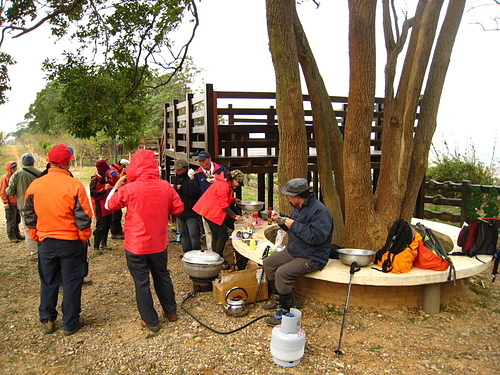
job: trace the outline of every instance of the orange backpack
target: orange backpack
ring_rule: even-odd
[[[390,230],[386,243],[383,248],[378,251],[375,257],[375,263],[381,267],[383,272],[388,272],[397,274],[410,272],[415,258],[416,258],[418,245],[422,238],[419,234],[414,232],[410,226],[406,221],[399,219],[393,225]]]

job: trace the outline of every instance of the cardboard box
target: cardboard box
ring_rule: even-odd
[[[257,292],[263,269],[261,268],[255,268],[240,271],[225,273],[221,275],[221,277],[213,281],[213,293],[214,297],[217,302],[226,303],[226,295],[229,290],[235,287],[240,287],[246,290],[248,294],[247,302],[250,303],[255,302],[257,297],[257,301],[268,300],[268,284],[265,275],[262,278],[262,282],[260,288],[259,295],[257,296]]]

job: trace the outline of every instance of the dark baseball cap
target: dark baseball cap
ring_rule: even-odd
[[[175,170],[179,170],[188,166],[188,164],[186,160],[182,159],[177,159],[174,165],[174,168]]]
[[[281,187],[281,191],[284,195],[295,196],[296,196],[307,191],[310,191],[312,188],[309,184],[307,180],[303,178],[296,178],[289,181],[284,185]]]
[[[209,152],[207,151],[202,151],[198,154],[197,159],[198,160],[204,160],[208,158],[211,158],[211,156]]]

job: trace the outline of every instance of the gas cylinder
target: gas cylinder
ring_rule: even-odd
[[[285,367],[293,367],[298,365],[304,353],[306,333],[301,327],[301,318],[302,314],[300,310],[293,308],[291,308],[289,313],[283,314],[281,324],[273,328],[271,340],[271,352],[274,362],[279,365]]]

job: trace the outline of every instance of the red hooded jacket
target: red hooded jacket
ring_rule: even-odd
[[[167,181],[159,179],[159,170],[155,155],[152,150],[141,149],[134,154],[127,169],[128,183],[120,188],[108,201],[108,205],[111,210],[116,210],[127,207],[124,230],[125,234],[124,247],[129,252],[140,255],[157,253],[166,250],[168,243],[168,221],[170,214],[178,215],[184,211],[184,205],[174,188]]]
[[[226,210],[230,205],[236,201],[235,197],[233,195],[233,190],[231,187],[231,182],[225,179],[225,173],[215,175],[215,180],[208,189],[200,198],[193,208],[193,210],[203,217],[221,226],[227,215]]]

